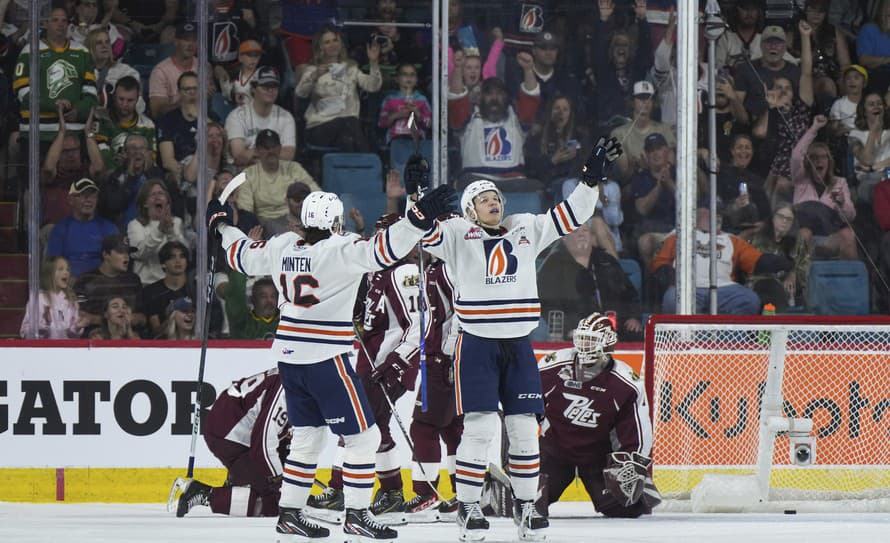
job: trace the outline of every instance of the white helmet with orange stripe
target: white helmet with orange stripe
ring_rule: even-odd
[[[461,197],[461,211],[466,219],[472,222],[479,224],[479,219],[475,207],[475,198],[485,192],[492,191],[496,192],[500,202],[500,217],[504,217],[505,198],[502,192],[492,181],[481,179],[471,183],[465,188]]]

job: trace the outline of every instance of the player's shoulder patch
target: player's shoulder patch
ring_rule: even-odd
[[[573,360],[573,349],[570,348],[566,349],[562,349],[550,352],[545,355],[538,360],[538,365],[539,371],[547,370],[564,364],[569,363]]]
[[[614,364],[611,373],[612,373],[623,380],[636,387],[643,387],[643,379],[639,373],[633,368],[624,362],[613,358]]]

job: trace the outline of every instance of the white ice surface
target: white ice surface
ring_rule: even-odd
[[[791,542],[798,543],[890,543],[890,514],[730,515],[658,514],[637,520],[607,519],[594,515],[589,504],[575,502],[556,504],[551,512],[552,518],[547,541],[551,543],[696,543],[700,542],[733,543]],[[183,519],[168,515],[163,504],[22,504],[0,503],[0,543],[112,543],[135,542],[234,543],[275,542],[274,520],[269,518],[233,518],[211,514],[208,508],[198,507]],[[457,543],[457,528],[451,523],[399,526],[399,543]],[[511,519],[491,519],[492,525],[485,542],[502,543],[518,541]],[[317,540],[321,543],[343,542],[339,531],[335,527],[330,538]]]

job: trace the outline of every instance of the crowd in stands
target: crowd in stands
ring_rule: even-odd
[[[28,10],[19,2],[0,0],[0,96],[6,191],[27,202],[29,139],[39,139],[41,257],[40,314],[26,315],[22,334],[36,318],[41,338],[195,338],[196,199],[218,195],[235,174],[245,170],[248,181],[230,197],[236,225],[256,241],[300,227],[300,204],[309,192],[325,189],[320,157],[327,153],[377,153],[384,164],[382,178],[355,178],[351,182],[377,187],[386,211],[398,211],[404,193],[390,147],[431,137],[433,55],[431,28],[393,24],[429,22],[429,3],[416,0],[343,1],[221,0],[211,3],[206,94],[200,94],[197,20],[191,0],[54,0],[41,22],[40,55],[29,51]],[[530,0],[514,3],[450,0],[447,44],[448,180],[458,191],[479,176],[493,180],[506,195],[508,215],[512,193],[533,193],[542,210],[562,200],[577,185],[580,168],[600,134],[617,137],[625,152],[602,187],[595,217],[583,229],[557,243],[539,260],[543,314],[564,316],[565,330],[549,327],[549,338],[563,340],[574,322],[593,311],[613,311],[622,341],[640,341],[645,314],[674,310],[674,257],[677,198],[677,0]],[[890,0],[806,0],[790,11],[771,11],[764,0],[720,0],[727,27],[716,41],[716,121],[720,313],[758,314],[767,302],[784,311],[805,310],[808,268],[817,259],[866,260],[872,275],[872,311],[887,312],[890,298],[886,281],[890,264]],[[210,312],[212,337],[261,338],[274,334],[277,313],[274,282],[238,276],[218,257],[216,302]],[[709,203],[707,64],[701,63],[698,103],[699,130],[697,203]],[[706,311],[710,213],[700,208],[696,223],[698,310]],[[206,151],[208,194],[198,194],[198,108],[207,102]],[[347,213],[359,230],[375,220],[354,208]],[[623,271],[626,261],[635,261],[643,279],[634,285]],[[39,87],[29,80],[31,62],[39,62]],[[350,19],[374,21],[376,26],[337,24]],[[38,134],[30,134],[30,114],[39,115]],[[30,94],[38,92],[39,111],[29,111]],[[706,59],[707,40],[701,39],[700,58]]]

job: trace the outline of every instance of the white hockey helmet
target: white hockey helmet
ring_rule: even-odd
[[[304,226],[324,230],[328,230],[334,233],[338,233],[343,225],[344,219],[344,210],[342,202],[336,194],[328,192],[316,191],[310,193],[303,201],[301,212],[301,220]]]
[[[573,335],[573,343],[576,350],[578,364],[582,370],[591,370],[599,374],[609,361],[609,354],[613,352],[618,338],[611,321],[607,316],[595,312],[580,321]]]
[[[476,223],[476,216],[473,202],[476,196],[484,192],[491,191],[495,191],[500,199],[502,208],[505,207],[505,198],[502,192],[492,181],[481,179],[472,182],[464,189],[461,198],[461,212],[466,219]],[[504,214],[502,209],[501,214],[502,218]]]

